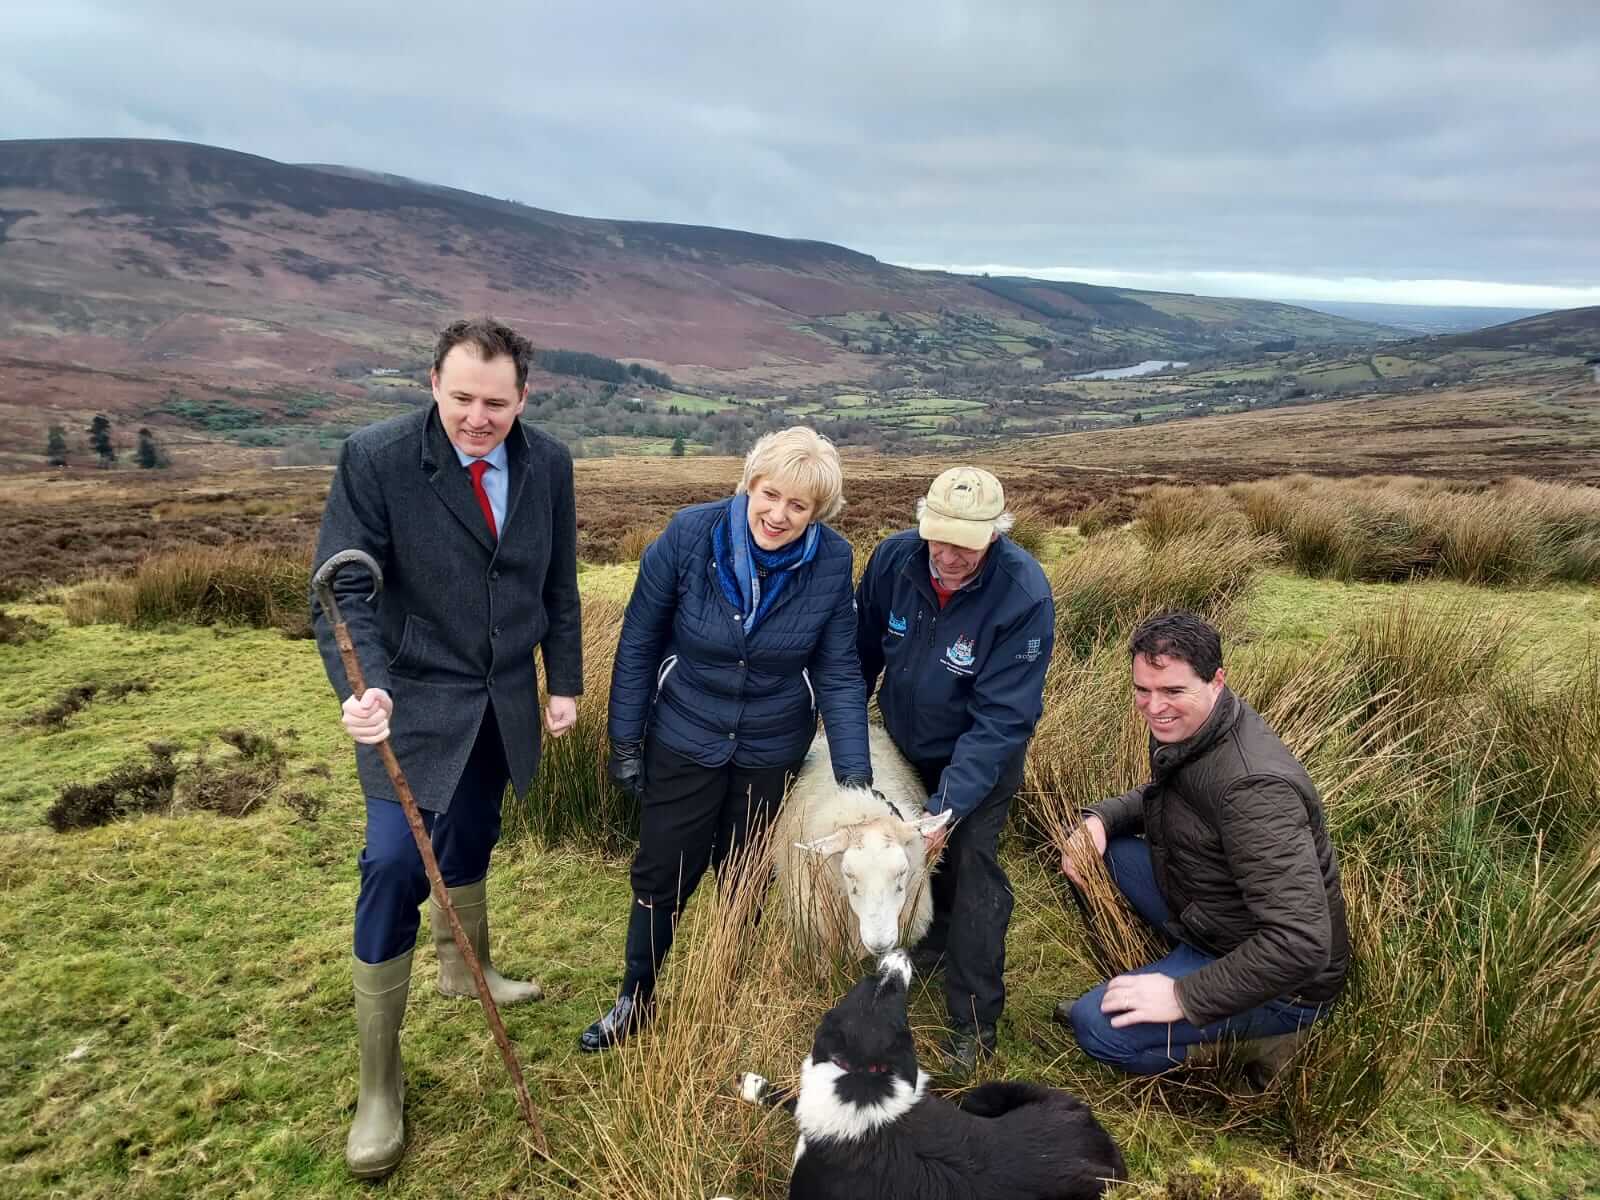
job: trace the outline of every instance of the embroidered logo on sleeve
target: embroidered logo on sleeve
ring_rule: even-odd
[[[1019,661],[1035,662],[1041,655],[1041,638],[1033,638],[1028,640],[1025,650],[1016,654],[1014,658]]]

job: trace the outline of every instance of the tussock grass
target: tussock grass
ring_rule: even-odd
[[[1046,556],[1048,539],[1053,525],[1032,508],[1016,508],[1014,512],[1014,523],[1007,536],[1036,559],[1042,559]]]
[[[756,925],[772,872],[768,841],[758,838],[727,863],[720,882],[707,877],[684,919],[659,990],[657,1020],[619,1052],[602,1056],[579,1101],[583,1117],[572,1131],[592,1166],[579,1191],[596,1197],[647,1196],[668,1200],[700,1200],[717,1194],[766,1194],[787,1175],[793,1123],[780,1111],[742,1107],[734,1089],[742,1071],[755,1070],[779,1080],[791,1074],[803,1056],[817,1021],[832,1001],[829,989],[818,987],[816,971],[791,974],[793,956],[781,935],[782,914],[774,913]]]
[[[138,628],[151,628],[174,622],[199,625],[218,624],[280,629],[293,636],[310,637],[307,561],[278,547],[239,545],[224,547],[185,547],[147,559],[128,580],[101,581],[75,589],[65,605],[69,622],[75,625],[116,622]]]
[[[1136,510],[1138,534],[1149,547],[1158,549],[1177,539],[1207,532],[1238,534],[1248,532],[1248,520],[1222,488],[1215,486],[1180,487],[1169,485],[1156,485],[1140,498]]]
[[[1278,555],[1278,543],[1271,538],[1233,532],[1204,530],[1175,536],[1154,550],[1131,536],[1097,538],[1053,567],[1049,576],[1055,598],[1057,621],[1057,653],[1085,656],[1101,643],[1121,635],[1147,616],[1165,609],[1190,609],[1224,621],[1232,607],[1245,597],[1260,571]]]
[[[653,526],[633,525],[628,528],[618,537],[615,548],[616,561],[627,562],[637,562],[651,543],[661,534],[662,528]]]
[[[583,607],[583,635],[584,693],[579,701],[577,725],[560,738],[543,737],[539,777],[529,796],[508,802],[503,813],[506,838],[532,837],[547,845],[563,843],[594,849],[624,850],[632,844],[638,827],[637,806],[609,781],[606,768],[609,745],[606,734],[606,716],[612,669],[626,605],[621,599],[586,596]]]
[[[1383,477],[1339,481],[1315,480],[1303,476],[1232,485],[1227,491],[1254,531],[1281,537],[1294,568],[1309,575],[1347,580],[1389,580],[1429,574],[1486,586],[1538,583],[1554,580],[1600,580],[1600,488],[1539,483],[1515,479],[1493,489],[1462,489],[1431,481]],[[1160,515],[1166,510],[1193,512],[1201,502],[1151,493],[1145,500],[1168,525],[1177,517]],[[1230,515],[1219,510],[1217,520],[1227,522]]]
[[[1093,852],[1092,844],[1069,845],[1068,840],[1076,827],[1062,825],[1053,830],[1052,842],[1059,856],[1070,855],[1084,886],[1077,888],[1063,878],[1062,885],[1078,907],[1085,941],[1069,945],[1068,952],[1093,973],[1107,978],[1132,971],[1163,956],[1168,951],[1158,935],[1136,915],[1113,880],[1103,857]]]
[[[1419,1071],[1438,1022],[1438,1012],[1421,1007],[1415,988],[1418,959],[1430,954],[1429,925],[1414,921],[1412,890],[1403,873],[1382,870],[1357,857],[1343,860],[1341,882],[1346,897],[1353,969],[1332,1015],[1314,1026],[1288,1069],[1274,1083],[1298,1162],[1320,1170],[1335,1168],[1346,1155],[1345,1147],[1401,1095],[1420,1088]]]
[[[1491,694],[1487,722],[1494,731],[1494,741],[1476,761],[1483,787],[1493,795],[1495,813],[1517,830],[1543,834],[1553,846],[1564,848],[1576,845],[1600,825],[1600,659],[1591,656],[1569,673],[1569,686],[1551,692],[1519,677],[1498,681]]]
[[[1600,937],[1600,837],[1594,837],[1578,854],[1554,866],[1536,854],[1532,884],[1524,895],[1491,890],[1482,913],[1482,939],[1474,970],[1463,980],[1461,1004],[1465,1021],[1467,1058],[1483,1072],[1475,1081],[1468,1075],[1467,1090],[1485,1090],[1502,1101],[1548,1107],[1580,1103],[1600,1095]]]
[[[1110,642],[1097,645],[1085,659],[1057,656],[1047,677],[1045,707],[1026,764],[1024,789],[1014,804],[1022,823],[1033,839],[1048,845],[1052,862],[1058,861],[1080,824],[1084,808],[1127,790],[1147,778],[1146,734],[1131,709],[1131,678],[1126,650]],[[1084,973],[1119,973],[1160,956],[1160,944],[1125,903],[1100,858],[1078,863],[1086,885],[1080,910],[1064,877],[1057,885],[1062,918],[1072,915],[1063,926],[1081,930],[1085,940],[1063,939],[1060,947]]]
[[[1095,501],[1075,514],[1072,521],[1080,535],[1086,538],[1093,538],[1103,533],[1121,528],[1133,519],[1136,502],[1132,497],[1119,493]]]

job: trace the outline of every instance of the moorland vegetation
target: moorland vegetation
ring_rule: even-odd
[[[1059,647],[1005,854],[1018,891],[1000,1061],[989,1073],[1043,1078],[1086,1096],[1126,1149],[1134,1181],[1124,1194],[1155,1196],[1577,1195],[1600,1182],[1600,669],[1597,665],[1600,489],[1512,480],[1494,487],[1400,478],[1350,481],[1292,477],[1219,486],[1151,486],[1019,522],[1018,535],[1045,560],[1058,599]],[[0,1042],[0,1185],[15,1196],[355,1195],[339,1153],[354,1090],[346,941],[360,826],[353,772],[314,648],[282,633],[302,628],[305,561],[282,540],[251,547],[169,545],[110,578],[37,587],[11,602],[0,645],[0,701],[11,720],[0,797]],[[799,959],[778,911],[751,927],[769,872],[760,856],[690,906],[656,1029],[620,1054],[580,1062],[572,1038],[607,1002],[635,813],[604,778],[604,705],[630,567],[585,572],[585,685],[577,730],[548,747],[534,794],[510,805],[497,874],[497,958],[539,969],[552,999],[507,1015],[555,1150],[549,1162],[530,1152],[480,1016],[432,996],[423,967],[405,1032],[411,1146],[394,1195],[781,1196],[793,1129],[733,1099],[738,1070],[786,1080],[851,972]],[[1081,806],[1140,779],[1145,744],[1129,702],[1124,636],[1141,615],[1171,605],[1200,609],[1226,630],[1230,679],[1303,757],[1323,793],[1349,899],[1356,963],[1347,998],[1267,1093],[1246,1095],[1231,1065],[1157,1082],[1119,1078],[1089,1062],[1047,1018],[1052,1004],[1141,953],[1108,892],[1087,927],[1062,892],[1053,864]],[[902,519],[903,497],[889,485],[861,489],[850,532],[859,552]],[[932,1051],[942,999],[919,980],[912,1008],[920,1046]],[[631,556],[652,534],[642,520],[620,548]]]

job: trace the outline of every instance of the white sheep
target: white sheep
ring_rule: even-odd
[[[831,958],[848,952],[857,957],[882,954],[900,945],[914,946],[928,930],[933,914],[923,836],[945,826],[949,811],[930,817],[925,812],[926,793],[918,775],[880,726],[868,729],[874,776],[873,789],[837,785],[825,734],[819,731],[778,817],[773,835],[780,893],[795,927],[810,950]]]

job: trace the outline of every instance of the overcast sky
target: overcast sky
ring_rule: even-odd
[[[709,224],[842,243],[889,261],[1236,295],[1549,307],[1600,302],[1600,4],[1590,0],[1195,3],[1128,0],[806,0],[632,0],[343,3],[339,0],[20,0],[0,6],[0,137],[156,136],[214,144],[293,162],[335,162],[389,171],[582,215]]]

